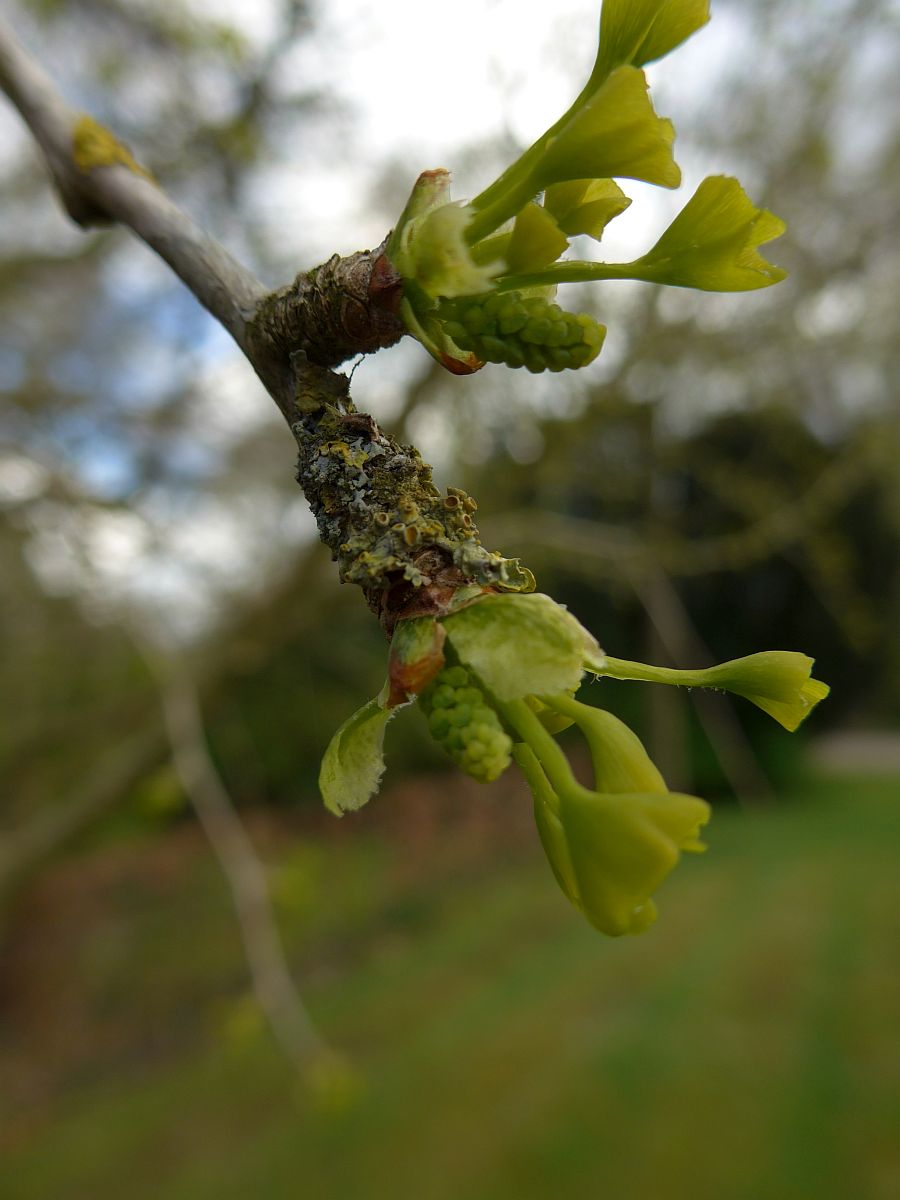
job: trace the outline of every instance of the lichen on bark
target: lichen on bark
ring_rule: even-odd
[[[341,581],[359,585],[389,636],[399,618],[448,611],[460,590],[532,591],[534,576],[517,561],[487,550],[481,543],[474,517],[476,502],[460,489],[450,487],[443,494],[433,482],[431,469],[414,447],[401,444],[381,430],[370,415],[358,411],[351,400],[347,378],[314,368],[316,383],[309,384],[309,368],[301,373],[292,429],[299,448],[298,476],[317,521],[320,537],[331,550]]]
[[[151,182],[155,181],[151,173],[137,162],[129,149],[113,135],[111,131],[88,114],[82,114],[75,123],[72,136],[72,157],[77,168],[83,172],[88,172],[100,167],[121,165]]]

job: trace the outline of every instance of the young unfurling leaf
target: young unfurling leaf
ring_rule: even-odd
[[[619,65],[628,64],[639,67],[663,57],[675,49],[709,20],[709,0],[604,0],[601,19],[599,52],[591,80],[597,84]]]
[[[671,121],[657,116],[649,98],[647,81],[642,71],[630,66],[623,66],[616,69],[594,94],[551,139],[532,172],[532,181],[538,191],[550,184],[574,179],[628,177],[670,188],[678,187],[682,175],[671,154],[675,131]]]
[[[710,291],[743,291],[767,287],[786,278],[784,270],[767,262],[757,251],[757,247],[782,235],[787,227],[782,220],[767,210],[755,206],[736,179],[723,176],[705,178],[689,202],[650,251],[630,265],[632,277],[672,285]]]
[[[358,810],[377,792],[384,770],[383,743],[385,727],[397,709],[383,707],[380,698],[375,698],[354,713],[334,735],[324,755],[320,770],[319,785],[325,806],[335,815],[340,816],[346,812]]]
[[[599,239],[607,223],[631,203],[614,180],[627,177],[672,189],[682,178],[672,153],[675,131],[671,121],[655,113],[641,66],[669,53],[709,20],[709,0],[604,0],[598,50],[592,74],[570,109],[468,205],[451,204],[447,171],[424,172],[417,183],[386,249],[405,286],[399,312],[409,330],[448,370],[465,375],[490,362],[537,371],[584,368],[599,353],[604,327],[589,316],[590,332],[570,343],[560,325],[535,322],[534,339],[516,332],[468,328],[459,313],[483,308],[494,296],[511,295],[550,302],[558,283],[634,279],[711,291],[746,291],[778,283],[786,273],[760,256],[758,247],[784,232],[784,223],[771,212],[755,207],[734,178],[707,178],[650,252],[630,263],[587,262],[564,257],[569,238],[585,233]]]
[[[830,688],[810,675],[815,660],[802,653],[789,651],[767,651],[753,654],[705,669],[683,670],[657,667],[604,656],[603,661],[590,668],[598,674],[618,679],[642,680],[691,687],[697,686],[724,690],[742,696],[764,711],[785,728],[792,732],[808,717],[819,702],[828,696]]]
[[[545,191],[544,206],[554,217],[559,228],[570,237],[585,233],[599,241],[607,224],[626,209],[632,202],[612,179],[585,179],[550,185]]]

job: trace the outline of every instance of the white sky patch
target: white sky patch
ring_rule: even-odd
[[[0,108],[0,169],[6,174],[21,162],[25,146],[30,140],[19,114],[8,105],[4,103]]]
[[[121,511],[99,511],[89,515],[86,520],[85,541],[88,560],[93,568],[100,574],[110,579],[126,581],[132,577],[147,549],[150,535],[146,524],[136,513]]]
[[[372,210],[372,187],[388,162],[409,163],[400,187],[405,193],[420,170],[441,166],[455,172],[454,195],[460,199],[471,197],[491,180],[488,175],[467,175],[457,168],[463,151],[474,143],[508,133],[526,144],[557,118],[573,98],[593,58],[599,8],[596,0],[558,0],[550,25],[545,10],[510,0],[460,0],[439,10],[418,0],[393,0],[389,7],[359,0],[320,0],[314,11],[319,24],[315,38],[300,43],[282,67],[282,74],[330,92],[349,115],[346,135],[334,137],[327,147],[298,147],[284,180],[292,192],[294,224],[302,212],[303,237],[318,253],[339,252],[382,240],[391,216]],[[570,54],[551,53],[555,29],[572,29]]]
[[[795,309],[795,320],[801,333],[814,340],[842,334],[862,320],[867,309],[867,297],[860,284],[844,279],[827,285],[817,292],[803,299]]]
[[[47,471],[39,464],[24,456],[13,454],[0,455],[0,505],[13,505],[32,500],[41,495],[47,485],[49,477]]]
[[[596,43],[599,8],[597,0],[556,0],[549,21],[547,9],[515,0],[457,0],[451,5],[422,4],[421,0],[392,0],[389,6],[365,0],[320,0],[313,11],[320,22],[318,38],[300,48],[306,69],[352,104],[359,114],[358,137],[373,153],[402,154],[418,152],[427,166],[441,165],[448,152],[470,143],[481,131],[488,136],[508,125],[517,136],[528,138],[552,121],[573,97],[572,78],[589,68]],[[547,62],[547,43],[562,24],[585,32],[571,41],[568,63]]]
[[[111,298],[133,305],[140,299],[170,286],[173,278],[171,269],[144,245],[135,239],[123,238],[103,260],[101,266],[103,282]]]
[[[279,524],[280,535],[290,544],[296,546],[304,545],[317,536],[316,522],[303,495],[298,495],[295,499],[288,502],[281,510]]]
[[[225,25],[239,29],[247,42],[254,50],[263,50],[277,33],[279,26],[281,0],[182,0],[183,7],[188,11],[205,20],[213,19]]]
[[[245,360],[229,353],[227,357],[212,362],[203,368],[195,383],[196,392],[192,404],[192,428],[194,435],[205,440],[212,449],[227,450],[264,426],[281,422],[281,417],[268,398],[262,384]]]

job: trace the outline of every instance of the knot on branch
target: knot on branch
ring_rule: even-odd
[[[311,364],[332,368],[357,355],[368,353],[394,344],[407,331],[398,314],[403,282],[385,257],[383,245],[374,250],[357,252],[346,257],[332,256],[326,263],[300,275],[290,284],[272,293],[262,301],[252,322],[251,339],[255,352],[282,363],[301,350]]]

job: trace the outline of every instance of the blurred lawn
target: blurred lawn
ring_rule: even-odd
[[[94,917],[70,954],[91,1022],[107,1032],[87,1058],[75,1054],[63,1085],[41,1103],[7,1114],[4,1200],[252,1200],[533,1200],[895,1200],[900,1194],[900,869],[900,782],[831,779],[810,784],[777,812],[716,813],[707,856],[685,862],[662,892],[658,927],[641,938],[611,942],[594,934],[564,902],[538,852],[453,872],[426,864],[412,884],[403,869],[404,847],[368,834],[294,852],[275,875],[287,942],[314,1015],[329,1038],[354,1058],[367,1084],[358,1104],[338,1116],[318,1112],[279,1059],[242,988],[243,966],[225,894],[208,857],[172,869],[166,880],[118,879],[113,912]]]

